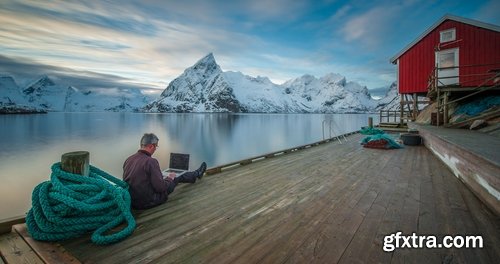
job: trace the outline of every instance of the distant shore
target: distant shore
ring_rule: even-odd
[[[44,110],[35,109],[31,108],[26,108],[9,106],[5,106],[0,108],[0,114],[44,114],[48,112]]]

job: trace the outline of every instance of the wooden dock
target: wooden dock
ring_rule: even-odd
[[[238,263],[496,263],[500,257],[500,217],[487,208],[449,169],[424,146],[410,147],[394,150],[365,149],[359,143],[363,136],[358,134],[349,137],[349,142],[342,144],[336,141],[269,158],[207,176],[195,184],[181,186],[169,198],[168,202],[156,208],[135,213],[138,226],[132,236],[117,244],[102,246],[92,245],[88,236],[58,244],[34,242],[18,224],[18,231],[2,238],[0,242],[3,260],[8,263],[11,256],[33,253],[44,256],[46,260],[65,260],[72,263]],[[404,235],[434,235],[441,239],[444,235],[478,235],[483,237],[483,248],[395,249],[391,252],[383,252],[384,237],[399,231]],[[22,250],[15,246],[20,233],[32,247]]]

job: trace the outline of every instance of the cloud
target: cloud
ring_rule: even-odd
[[[340,29],[340,33],[344,36],[344,40],[348,42],[359,42],[365,47],[372,49],[378,48],[384,41],[383,36],[387,35],[392,23],[395,23],[395,15],[398,11],[396,6],[380,6],[369,10],[363,14],[350,18]]]
[[[120,26],[116,27],[113,23],[88,23],[89,18],[81,19],[87,15],[81,15],[76,19],[71,19],[73,12],[89,13],[95,7],[68,5],[67,10],[57,5],[50,16],[40,10],[51,9],[50,5],[44,4],[40,7],[32,8],[27,11],[30,15],[19,15],[20,13],[12,12],[13,8],[0,10],[0,49],[8,51],[9,55],[27,58],[33,58],[34,62],[46,65],[57,65],[61,67],[100,72],[105,74],[126,76],[147,82],[170,81],[181,73],[186,68],[208,53],[213,51],[217,54],[243,54],[259,46],[267,45],[257,38],[220,28],[211,28],[204,25],[183,24],[167,20],[149,19],[147,23],[156,29],[154,34],[138,35],[135,29],[129,31]],[[118,21],[126,18],[115,19],[110,12],[96,8],[96,17],[102,17],[98,21]]]
[[[244,6],[248,7],[247,15],[255,19],[270,20],[276,21],[279,20],[294,20],[302,15],[307,9],[309,4],[308,1],[302,0],[296,0],[292,1],[286,0],[276,0],[272,1],[266,0],[254,0],[252,1],[242,1]]]
[[[153,24],[149,22],[147,15],[135,15],[138,10],[134,10],[133,6],[122,3],[118,4],[105,1],[96,1],[78,2],[66,1],[63,3],[48,1],[33,1],[26,0],[13,3],[9,3],[3,11],[19,14],[23,14],[27,17],[35,16],[49,20],[66,21],[72,23],[77,23],[85,25],[91,25],[103,28],[112,28],[115,30],[121,30],[142,35],[153,35],[156,30]]]
[[[500,25],[500,17],[499,13],[500,7],[500,1],[496,0],[491,0],[480,7],[478,11],[477,10],[476,15],[486,22],[495,24],[496,25]]]
[[[348,12],[352,10],[352,6],[348,4],[346,5],[345,5],[340,8],[332,15],[330,19],[336,21],[342,19],[347,16]]]
[[[23,58],[18,58],[8,57],[0,55],[0,74],[14,77],[20,86],[23,87],[43,75],[48,75],[61,80],[65,83],[81,88],[93,88],[97,87],[102,88],[114,88],[118,87],[125,88],[130,88],[155,89],[164,88],[164,86],[157,86],[146,83],[136,82],[138,81],[120,76],[87,71],[81,71],[70,68],[61,67],[50,65],[41,64],[31,60]]]
[[[326,22],[309,18],[302,20],[314,6],[308,1],[221,1],[168,1],[149,0],[140,2],[128,1],[113,2],[105,1],[91,1],[83,2],[17,1],[1,7],[0,12],[0,49],[10,56],[20,57],[44,65],[54,65],[66,69],[71,68],[81,72],[97,72],[150,84],[166,83],[181,74],[183,70],[212,51],[224,70],[237,70],[252,75],[264,75],[275,81],[284,81],[306,73],[318,75],[334,72],[345,75],[362,76],[358,68],[351,67],[364,55],[359,53],[344,59],[345,53],[361,46],[375,48],[382,42],[380,35],[389,30],[390,18],[383,13],[387,8],[378,6],[355,17],[360,7],[349,4],[334,10],[333,17],[325,15]],[[342,34],[349,43],[346,47],[339,39],[331,39],[331,33],[347,18]],[[304,28],[302,21],[311,22],[311,28]],[[330,35],[321,36],[327,29]]]

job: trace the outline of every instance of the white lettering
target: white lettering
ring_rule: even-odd
[[[444,236],[441,244],[437,237],[432,235],[428,236],[424,235],[420,236],[415,233],[407,236],[402,234],[399,230],[398,232],[388,235],[384,236],[383,250],[386,252],[391,252],[399,248],[410,248],[419,249],[423,248],[432,249],[445,247],[446,248],[483,248],[483,240],[482,236]]]

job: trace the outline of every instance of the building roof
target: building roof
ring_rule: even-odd
[[[447,14],[435,23],[412,42],[399,52],[390,59],[390,62],[394,64],[398,58],[402,55],[427,35],[446,20],[452,20],[463,23],[483,28],[498,32],[500,32],[500,26],[495,25],[486,23],[479,21],[453,15]]]

